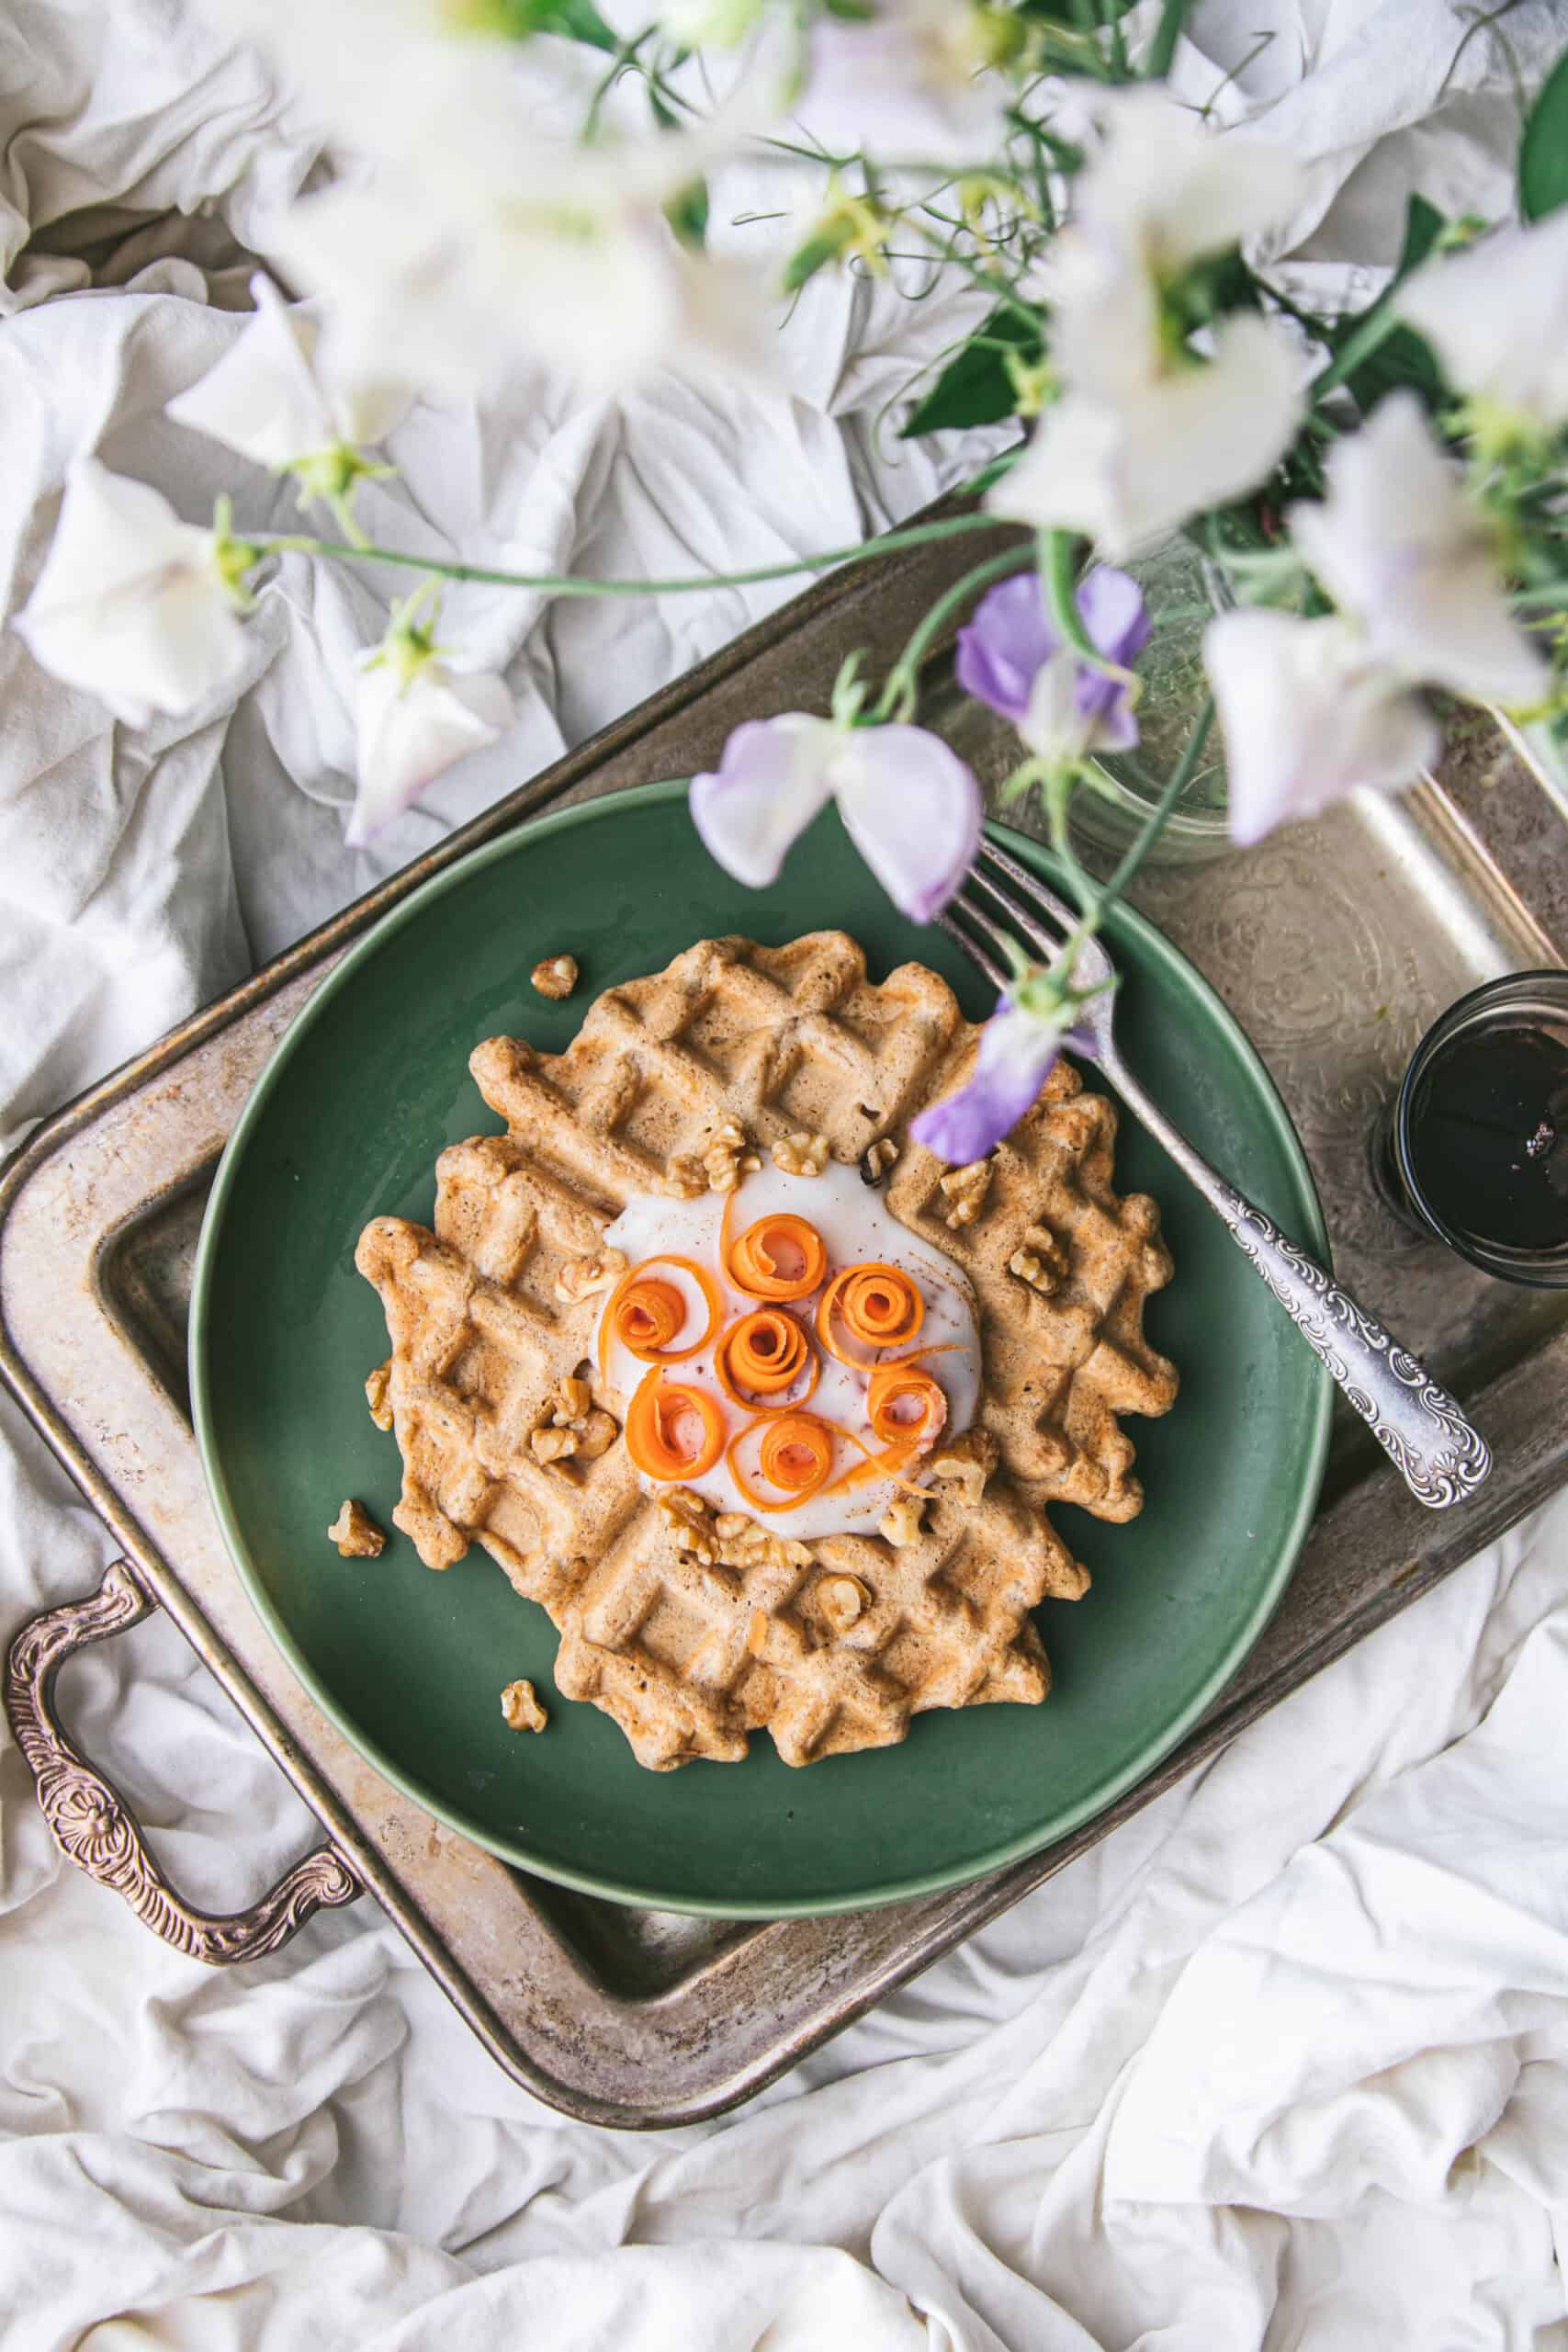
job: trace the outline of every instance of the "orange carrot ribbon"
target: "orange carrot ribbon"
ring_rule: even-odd
[[[843,1347],[834,1336],[835,1317],[863,1348],[879,1349],[907,1346],[918,1334],[924,1321],[924,1303],[919,1289],[899,1269],[879,1261],[870,1261],[842,1269],[829,1281],[817,1309],[818,1333],[823,1347],[840,1361],[852,1365],[863,1361]]]
[[[655,1481],[673,1481],[698,1478],[713,1468],[724,1448],[724,1420],[717,1400],[700,1388],[665,1382],[661,1367],[655,1365],[638,1385],[626,1415],[624,1431],[628,1452],[636,1467]]]
[[[598,1352],[601,1380],[607,1380],[608,1344],[612,1335],[642,1362],[678,1363],[697,1354],[717,1330],[722,1312],[716,1287],[707,1271],[693,1259],[668,1254],[646,1260],[624,1275],[610,1296],[600,1322]],[[688,1320],[689,1304],[677,1285],[649,1274],[649,1268],[661,1265],[677,1268],[693,1278],[700,1287],[707,1311],[707,1322],[700,1336],[682,1348],[671,1345]]]
[[[827,1272],[827,1249],[821,1236],[808,1221],[795,1215],[781,1213],[763,1216],[746,1228],[728,1247],[723,1261],[735,1287],[752,1296],[777,1302],[799,1300],[819,1286]]]
[[[799,1320],[776,1307],[752,1311],[730,1326],[720,1339],[714,1358],[716,1374],[730,1400],[756,1412],[776,1412],[803,1405],[816,1389],[821,1365]],[[807,1385],[786,1404],[759,1402],[797,1387],[804,1375]]]

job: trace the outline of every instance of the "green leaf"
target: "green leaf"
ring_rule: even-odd
[[[1020,0],[1013,13],[1028,21],[1063,27],[1081,31],[1097,31],[1100,23],[1121,18],[1135,5],[1135,0],[1108,0],[1101,17],[1097,15],[1092,0]]]
[[[1190,0],[1166,0],[1145,62],[1145,71],[1148,79],[1164,79],[1169,73],[1176,46],[1190,6]]]
[[[701,251],[704,247],[709,215],[709,198],[705,180],[699,176],[679,191],[665,206],[665,216],[679,243],[694,251]]]
[[[949,362],[903,427],[899,437],[914,437],[935,431],[997,422],[1016,413],[1016,393],[1005,361],[1008,348],[1032,361],[1043,355],[1043,340],[1039,325],[1004,304],[994,311]]]
[[[1568,202],[1568,56],[1566,52],[1548,77],[1525,121],[1518,153],[1518,177],[1521,211],[1527,220],[1538,220]]]

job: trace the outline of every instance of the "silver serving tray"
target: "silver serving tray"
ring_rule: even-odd
[[[828,1920],[723,1924],[618,1906],[525,1877],[434,1821],[363,1762],[321,1715],[271,1645],[224,1551],[201,1481],[185,1385],[185,1328],[194,1243],[216,1159],[275,1043],[353,938],[434,872],[542,808],[709,764],[739,718],[789,707],[824,708],[842,654],[858,644],[885,665],[933,594],[988,548],[979,534],[825,581],[324,926],[39,1129],[0,1177],[0,1372],[123,1548],[99,1591],[16,1630],[6,1668],[6,1707],[60,1843],[171,1940],[209,1961],[241,1961],[275,1948],[316,1909],[370,1888],[500,2064],[544,2099],[583,2120],[646,2129],[691,2121],[737,2103],[1107,1833],[1316,1670],[1422,1593],[1568,1476],[1568,1296],[1494,1283],[1404,1229],[1382,1204],[1370,1181],[1370,1133],[1419,1035],[1447,1001],[1495,973],[1557,962],[1568,933],[1568,827],[1542,785],[1491,726],[1469,719],[1438,777],[1404,800],[1359,802],[1245,856],[1146,875],[1137,899],[1218,988],[1251,1034],[1292,1109],[1323,1195],[1339,1273],[1465,1401],[1494,1446],[1499,1467],[1470,1504],[1438,1517],[1420,1509],[1348,1413],[1339,1427],[1320,1517],[1269,1630],[1199,1728],[1139,1787],[1056,1847],[954,1893]],[[175,1620],[322,1822],[328,1839],[246,1912],[214,1919],[167,1885],[118,1793],[73,1748],[51,1705],[52,1676],[64,1657],[163,1605]],[[936,718],[994,786],[1011,759],[1005,729],[942,686],[938,663]]]

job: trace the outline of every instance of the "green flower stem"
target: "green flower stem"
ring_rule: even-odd
[[[564,597],[631,596],[706,591],[714,587],[758,584],[862,561],[983,529],[996,530],[995,517],[976,513],[900,530],[856,545],[736,573],[638,580],[608,580],[549,574],[530,575],[450,561],[378,546],[332,542],[299,535],[258,536],[252,543],[265,555],[290,548],[327,557],[387,563],[454,580],[515,587]]]
[[[1034,550],[1027,544],[1005,550],[968,571],[936,601],[913,631],[887,676],[874,715],[880,721],[894,716],[905,721],[912,715],[919,667],[945,621],[976,591],[1032,563]]]
[[[1313,381],[1309,391],[1315,403],[1345,381],[1351,373],[1397,329],[1401,322],[1391,297],[1386,299],[1360,322],[1328,366]]]
[[[1181,795],[1190,782],[1207,741],[1215,714],[1213,698],[1207,697],[1179,761],[1139,831],[1100,894],[1102,910],[1123,895],[1154,846]]]
[[[1039,564],[1048,613],[1057,631],[1087,664],[1129,686],[1135,695],[1139,684],[1135,673],[1108,658],[1090,639],[1077,605],[1076,535],[1061,530],[1043,530],[1039,535]]]

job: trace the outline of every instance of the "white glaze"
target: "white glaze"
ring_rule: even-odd
[[[947,1434],[957,1434],[972,1424],[979,1395],[980,1356],[975,1297],[964,1271],[945,1252],[912,1234],[890,1214],[879,1190],[864,1184],[857,1169],[831,1163],[818,1179],[787,1176],[771,1166],[742,1179],[729,1214],[732,1238],[761,1216],[788,1212],[814,1224],[828,1250],[829,1276],[847,1265],[875,1260],[897,1266],[919,1285],[926,1309],[915,1349],[949,1344],[949,1351],[920,1359],[948,1397]],[[710,1192],[691,1202],[637,1194],[608,1229],[606,1240],[625,1252],[632,1267],[667,1251],[689,1258],[709,1272],[724,1303],[719,1329],[761,1303],[736,1291],[719,1267],[719,1237],[726,1197]],[[830,1498],[823,1495],[761,1519],[771,1532],[799,1538],[874,1531],[899,1488],[882,1477]],[[879,1450],[864,1412],[869,1373],[823,1355],[820,1381],[807,1408],[855,1431]],[[670,1380],[705,1390],[719,1400],[731,1435],[743,1426],[743,1414],[726,1396],[714,1374],[712,1346],[670,1368]],[[706,1476],[684,1482],[722,1511],[752,1512],[723,1458]],[[648,1367],[612,1336],[605,1354],[608,1382],[622,1410]],[[785,1308],[802,1317],[815,1346],[816,1294]],[[653,1268],[692,1296],[696,1287],[674,1270]],[[642,1476],[644,1488],[657,1494],[660,1483]]]

